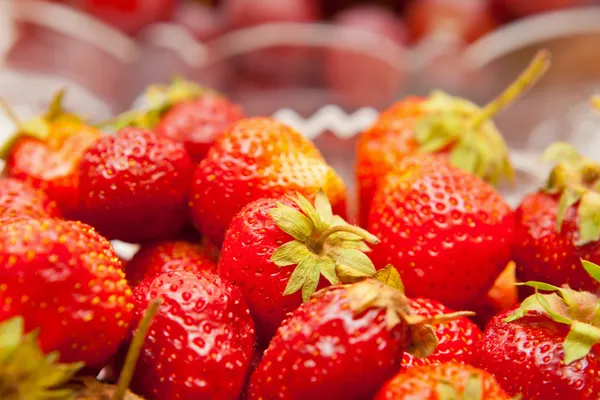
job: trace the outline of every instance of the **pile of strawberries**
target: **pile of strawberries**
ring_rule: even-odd
[[[530,66],[505,92],[485,107],[439,92],[420,98],[410,97],[393,104],[358,141],[356,171],[360,212],[355,225],[346,213],[347,194],[344,183],[312,143],[290,127],[268,117],[245,118],[243,110],[222,95],[181,80],[147,89],[147,109],[123,114],[99,128],[62,109],[60,92],[45,115],[20,123],[17,135],[2,148],[6,166],[0,185],[0,398],[4,400],[72,399],[265,399],[513,399],[597,399],[600,392],[600,282],[600,249],[600,165],[561,142],[550,147],[544,156],[556,164],[545,185],[513,210],[490,184],[512,176],[507,147],[491,118],[542,75],[549,63],[549,54],[541,51]],[[110,244],[113,239],[142,245],[131,261],[121,259]]]

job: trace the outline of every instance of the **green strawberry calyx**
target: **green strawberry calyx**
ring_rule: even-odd
[[[532,87],[543,75],[549,66],[550,60],[549,52],[542,50],[536,56],[525,71],[499,96],[482,108],[463,98],[451,96],[441,91],[433,91],[425,105],[425,117],[420,119],[416,127],[415,137],[422,151],[434,153],[449,150],[450,163],[495,184],[502,178],[514,179],[514,172],[509,159],[507,145],[491,118]]]
[[[143,110],[132,110],[121,114],[114,119],[101,124],[102,127],[117,131],[126,127],[135,127],[147,129],[153,129],[158,123],[163,115],[174,105],[179,103],[196,99],[208,93],[213,95],[222,96],[217,92],[203,87],[180,77],[176,77],[169,85],[157,84],[151,85],[147,87],[143,95],[146,104]]]
[[[65,123],[84,124],[83,120],[75,114],[65,112],[62,106],[65,90],[61,88],[53,97],[47,109],[46,113],[32,118],[26,121],[21,121],[16,114],[6,102],[0,99],[0,107],[14,124],[18,127],[10,139],[4,142],[0,148],[0,158],[4,159],[9,155],[12,148],[18,139],[24,137],[28,137],[44,141],[48,139],[51,133],[51,129],[54,124],[61,123]]]
[[[542,190],[546,193],[559,196],[556,218],[556,229],[560,233],[567,212],[572,206],[576,206],[579,222],[579,237],[576,244],[580,246],[600,240],[600,164],[582,155],[568,143],[562,142],[556,142],[548,147],[541,158],[546,161],[552,161],[557,163],[550,174],[548,179]]]
[[[371,251],[367,244],[378,244],[379,239],[363,229],[349,224],[337,215],[333,215],[331,205],[325,193],[321,189],[315,196],[314,205],[299,193],[288,198],[294,201],[300,210],[278,202],[274,208],[270,210],[270,214],[277,226],[284,232],[290,235],[293,239],[279,247],[272,255],[271,261],[279,267],[296,266],[282,295],[289,295],[301,290],[303,302],[307,300],[315,291],[318,285],[321,275],[332,284],[343,282],[351,282],[371,276],[376,273],[373,263],[365,253]]]
[[[447,379],[441,379],[435,388],[438,400],[483,400],[483,379],[482,375],[476,373],[472,373],[467,380],[461,393],[455,384],[451,381]]]
[[[77,372],[83,367],[83,363],[62,364],[58,362],[60,355],[56,352],[45,354],[40,348],[38,342],[39,331],[35,330],[25,334],[23,317],[18,316],[8,319],[0,324],[0,398],[6,400],[12,400],[29,399],[33,400],[50,399],[72,399],[74,392],[68,384]]]
[[[565,365],[583,358],[590,352],[593,345],[600,343],[600,310],[598,306],[600,298],[596,295],[585,291],[576,291],[566,287],[560,287],[540,282],[531,281],[518,284],[535,288],[535,293],[523,301],[519,307],[511,315],[506,318],[504,322],[512,322],[524,317],[530,311],[539,312],[546,315],[555,322],[570,326],[570,330],[563,343]],[[600,283],[600,266],[582,259],[582,265],[592,278]],[[541,294],[540,291],[551,292],[547,294]]]

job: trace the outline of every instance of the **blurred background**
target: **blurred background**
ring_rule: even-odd
[[[273,115],[291,124],[316,141],[330,161],[351,182],[354,136],[372,122],[380,109],[407,94],[426,94],[436,87],[484,104],[502,90],[526,65],[540,47],[552,51],[554,65],[535,89],[496,119],[513,150],[513,158],[524,182],[536,182],[547,172],[536,160],[540,150],[557,139],[568,140],[589,156],[600,155],[600,115],[589,107],[589,96],[600,91],[600,0],[118,0],[0,0],[0,95],[23,117],[43,110],[54,91],[67,87],[66,106],[96,121],[142,104],[136,100],[147,84],[168,81],[177,74],[219,90],[244,107],[249,115]],[[13,128],[0,112],[0,129],[5,136]]]

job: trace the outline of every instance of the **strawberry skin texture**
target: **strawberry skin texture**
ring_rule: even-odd
[[[382,241],[373,250],[371,257],[375,265],[380,268],[389,263],[396,266],[404,282],[408,297],[424,297],[437,300],[454,309],[468,309],[470,302],[487,292],[493,284],[495,279],[509,262],[514,228],[514,214],[506,202],[484,181],[451,165],[440,157],[416,153],[399,164],[397,169],[387,175],[377,192],[370,212],[368,230]]]
[[[182,102],[175,104],[164,114],[154,130],[159,135],[178,141],[183,142],[194,163],[200,162],[206,155],[215,138],[231,125],[244,117],[244,113],[241,107],[232,103],[224,97],[207,92],[196,99]]]
[[[84,361],[87,367],[99,371],[116,351],[127,332],[133,307],[131,290],[126,281],[118,258],[109,242],[87,225],[79,222],[45,219],[17,218],[0,224],[0,322],[16,315],[24,316],[26,330],[40,329],[40,345],[45,352],[58,350],[62,362]]]
[[[60,214],[55,202],[50,200],[42,190],[34,188],[25,182],[11,178],[2,178],[0,181],[0,219],[5,219],[14,217],[49,218],[59,218]]]
[[[474,375],[481,379],[481,385],[482,391],[480,400],[511,400],[510,396],[501,388],[492,375],[483,370],[478,369],[469,365],[454,363],[444,363],[414,367],[401,372],[383,386],[373,400],[442,400],[436,392],[436,386],[442,383],[449,383],[462,394],[468,380]]]
[[[172,271],[145,280],[134,289],[134,327],[141,318],[151,299],[161,297],[163,302],[151,325],[134,372],[131,390],[149,400],[172,399],[190,400],[195,399],[236,399],[240,395],[252,360],[254,347],[254,326],[247,307],[239,291],[214,274],[207,272],[197,274],[184,271]],[[117,361],[120,369],[128,346],[123,345]]]
[[[474,354],[473,365],[485,369],[492,374],[509,394],[514,395],[521,394],[523,399],[596,399],[600,389],[600,379],[598,372],[600,365],[600,345],[594,345],[589,355],[566,366],[563,362],[564,354],[563,343],[569,329],[567,325],[556,323],[540,313],[531,311],[524,317],[514,322],[504,322],[504,319],[515,310],[511,309],[496,316],[488,325],[484,333],[484,337]]]
[[[207,156],[199,165],[195,172],[190,197],[192,217],[195,226],[216,245],[221,247],[227,227],[235,215],[249,202],[265,197],[275,198],[285,194],[293,194],[297,191],[312,201],[317,191],[321,188],[325,191],[332,205],[334,214],[345,217],[346,199],[344,182],[325,161],[313,143],[291,128],[270,118],[245,118],[232,126],[216,139]]]
[[[556,218],[558,203],[557,197],[539,192],[526,196],[516,211],[516,233],[513,248],[513,257],[517,266],[516,275],[518,281],[540,281],[559,286],[567,284],[573,289],[594,292],[600,292],[600,284],[590,277],[581,265],[581,259],[587,260],[594,263],[600,263],[600,242],[592,242],[582,246],[575,245],[579,238],[579,219],[577,215],[577,203],[567,210],[560,233],[556,229]],[[524,287],[519,290],[521,297],[533,293],[530,289]]]
[[[126,270],[126,277],[130,285],[134,286],[138,284],[146,278],[159,275],[165,272],[180,270],[192,272],[206,271],[215,272],[216,268],[216,264],[209,257],[205,248],[201,245],[183,241],[164,241],[143,245],[140,249],[127,264]]]
[[[391,330],[386,327],[385,310],[371,308],[356,317],[350,306],[344,286],[334,286],[316,294],[296,310],[283,322],[251,377],[248,392],[248,399],[360,399],[371,398],[386,380],[400,369],[407,340],[407,325],[402,322]]]
[[[49,137],[46,141],[25,137],[18,140],[12,148],[7,161],[6,171],[8,176],[25,181],[34,187],[42,189],[50,198],[56,202],[61,212],[65,217],[74,219],[78,214],[79,208],[78,185],[78,164],[85,150],[98,140],[102,136],[101,132],[91,127],[79,124],[67,122],[57,122],[51,125]]]
[[[444,324],[440,324],[435,326],[436,335],[439,342],[434,353],[427,357],[423,358],[418,358],[408,353],[404,353],[403,363],[403,367],[408,368],[422,365],[452,362],[469,363],[471,359],[472,354],[482,337],[482,333],[475,323],[466,317],[460,317]],[[409,299],[410,307],[414,314],[419,316],[430,317],[437,315],[447,314],[453,311],[437,301],[421,298]]]
[[[409,97],[394,104],[384,111],[374,125],[359,136],[357,143],[357,153],[356,175],[358,188],[359,208],[359,223],[365,227],[367,223],[370,207],[378,184],[404,157],[418,149],[419,145],[415,138],[415,126],[418,120],[424,113],[422,105],[426,99],[421,97]]]
[[[231,281],[233,285],[239,287],[250,309],[253,318],[256,323],[257,335],[260,344],[266,346],[285,317],[287,313],[296,309],[302,302],[301,291],[284,296],[283,293],[295,266],[279,267],[271,261],[271,257],[277,248],[294,239],[276,225],[270,213],[278,201],[287,206],[299,209],[296,203],[285,197],[279,199],[260,199],[245,206],[240,213],[235,216],[227,232],[218,265],[219,275]],[[320,286],[324,286],[327,281],[321,277]]]
[[[135,243],[172,238],[181,230],[188,217],[187,201],[193,165],[182,144],[161,137],[149,131],[136,128],[125,128],[113,136],[105,136],[88,149],[82,158],[79,169],[81,199],[84,212],[80,219],[93,226],[108,238]]]

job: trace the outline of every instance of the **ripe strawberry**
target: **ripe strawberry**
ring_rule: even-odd
[[[557,159],[558,163],[552,172],[544,188],[525,197],[516,211],[516,230],[513,248],[513,257],[517,266],[516,275],[518,281],[540,280],[557,286],[568,284],[571,288],[596,292],[600,292],[600,284],[591,279],[581,266],[580,259],[586,259],[595,262],[600,262],[600,182],[600,165],[582,156],[566,143],[558,143],[548,148],[544,156],[549,159]],[[519,289],[522,298],[531,293],[531,289],[524,287]]]
[[[522,394],[523,400],[534,399],[596,399],[600,389],[600,378],[597,372],[600,367],[600,320],[597,306],[600,300],[597,295],[587,292],[579,292],[539,282],[529,282],[525,284],[535,289],[536,293],[523,301],[519,307],[500,314],[489,323],[484,333],[484,337],[474,355],[474,365],[492,373],[507,392],[512,395]],[[600,267],[587,261],[582,261],[585,268],[596,281],[600,280]],[[550,291],[550,294],[540,294],[537,290]]]
[[[151,243],[143,246],[140,249],[127,264],[126,275],[128,282],[133,286],[138,284],[147,277],[156,276],[168,271],[181,270],[193,272],[206,271],[214,272],[216,269],[216,264],[210,259],[206,249],[201,245],[183,241],[164,241]]]
[[[46,114],[23,123],[13,118],[19,127],[17,134],[4,146],[3,157],[7,159],[6,174],[10,177],[25,181],[35,187],[43,190],[50,198],[56,202],[62,214],[68,218],[77,218],[79,207],[77,166],[85,150],[100,138],[102,134],[99,130],[87,125],[76,115],[63,112],[61,104],[63,95],[62,90],[54,98]]]
[[[435,331],[438,341],[438,345],[435,350],[430,356],[423,358],[417,358],[406,352],[403,359],[403,366],[408,368],[422,365],[443,363],[446,362],[454,362],[469,363],[471,359],[473,351],[482,337],[482,333],[475,323],[466,317],[460,317],[441,325],[435,326]],[[423,298],[409,299],[409,305],[411,310],[415,315],[428,318],[451,313],[452,311],[437,301]]]
[[[379,400],[408,400],[412,399],[431,400],[466,399],[489,400],[511,400],[510,396],[504,392],[494,377],[487,372],[468,365],[456,363],[444,363],[416,367],[400,372],[383,386],[374,399]]]
[[[346,196],[343,181],[325,161],[320,153],[312,143],[290,127],[269,118],[248,118],[240,121],[216,139],[206,158],[202,160],[195,172],[190,196],[191,202],[192,218],[195,226],[215,244],[221,247],[227,227],[235,215],[248,203],[263,197],[275,198],[283,194],[298,192],[311,199],[321,187],[330,199],[336,214],[345,215]]]
[[[416,153],[402,160],[396,169],[388,174],[376,193],[369,217],[369,231],[382,240],[372,253],[371,257],[375,265],[396,264],[404,283],[408,297],[424,297],[437,300],[454,309],[468,308],[471,303],[490,289],[495,279],[510,260],[510,249],[514,228],[514,215],[508,204],[483,180],[456,167],[440,157],[423,153]]]
[[[0,223],[0,321],[19,315],[24,318],[26,330],[40,328],[39,342],[43,351],[59,351],[61,362],[83,361],[89,369],[101,369],[115,352],[126,333],[131,317],[131,291],[125,279],[117,256],[108,241],[87,225],[79,222],[45,219],[18,218]]]
[[[437,341],[432,326],[424,324],[426,319],[412,315],[406,299],[401,292],[375,279],[367,279],[351,285],[334,285],[317,292],[308,302],[304,303],[283,322],[251,377],[248,392],[249,399],[354,399],[371,398],[386,380],[390,378],[401,368],[404,350],[419,356],[427,356],[434,350]]]
[[[11,178],[0,178],[0,219],[4,219],[19,216],[25,216],[35,218],[39,218],[50,217],[59,218],[59,212],[57,208],[56,203],[50,200],[43,191],[34,188],[25,182]]]
[[[117,126],[131,125],[151,129],[160,136],[184,143],[185,147],[194,163],[200,162],[205,156],[216,137],[232,124],[244,117],[243,109],[239,106],[232,103],[224,96],[212,90],[203,88],[193,83],[176,78],[170,86],[152,85],[146,91],[145,96],[148,108],[140,112],[136,111],[125,113],[117,122]]]
[[[138,360],[131,384],[132,390],[149,400],[160,399],[188,399],[209,398],[236,399],[240,394],[252,359],[254,342],[254,327],[247,307],[238,290],[212,273],[204,272],[199,274],[183,271],[171,271],[145,280],[134,289],[135,304],[133,321],[138,321],[151,299],[162,298],[162,304],[151,325]],[[122,366],[123,355],[117,359],[118,368]]]
[[[549,53],[541,51],[523,74],[498,97],[482,109],[464,98],[454,97],[438,91],[432,93],[427,97],[409,97],[394,104],[380,115],[379,120],[359,137],[357,144],[357,166],[356,171],[360,212],[360,224],[365,225],[376,188],[387,173],[393,169],[406,156],[416,151],[445,154],[451,163],[492,183],[496,183],[503,175],[512,179],[513,171],[508,159],[508,151],[504,140],[491,120],[493,116],[534,83],[545,71],[549,64]]]
[[[333,216],[331,206],[324,192],[318,191],[314,207],[304,196],[260,199],[247,205],[233,218],[226,235],[219,263],[219,274],[240,288],[256,324],[259,343],[266,346],[287,313],[296,309],[302,302],[307,300],[317,288],[336,283],[349,276],[357,277],[372,276],[376,271],[370,260],[363,252],[369,250],[364,241],[377,244],[377,239],[362,229],[348,225],[338,216]]]
[[[512,308],[518,305],[519,301],[515,276],[515,266],[514,262],[510,262],[502,272],[496,279],[492,287],[483,298],[476,301],[470,308],[476,314],[471,319],[477,323],[481,327],[485,327],[490,320],[496,315],[504,311]]]
[[[80,185],[79,190],[83,211],[80,219],[90,224],[110,239],[117,239],[128,242],[144,242],[174,237],[182,228],[188,217],[187,200],[193,165],[182,144],[160,137],[149,131],[137,128],[126,128],[111,136],[105,136],[88,149],[83,156],[79,168]]]

